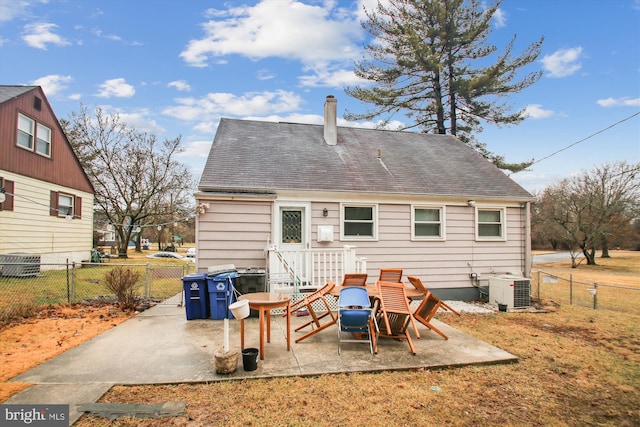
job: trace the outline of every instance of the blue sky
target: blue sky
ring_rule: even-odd
[[[83,104],[92,110],[97,106],[116,113],[137,129],[171,139],[181,135],[185,151],[180,157],[198,180],[221,117],[312,123],[322,123],[323,101],[330,93],[338,99],[339,125],[371,127],[376,123],[349,123],[341,119],[344,111],[363,112],[367,107],[344,93],[344,86],[359,83],[353,73],[353,61],[363,57],[363,46],[368,40],[359,23],[363,18],[362,7],[373,8],[376,0],[241,0],[237,1],[167,0],[0,0],[0,84],[41,85],[58,117],[67,118]],[[528,191],[537,191],[562,178],[597,165],[618,160],[640,162],[640,54],[640,0],[505,0],[494,17],[491,41],[501,51],[515,33],[517,54],[542,36],[546,37],[539,60],[525,70],[543,70],[544,76],[534,85],[507,100],[514,111],[526,108],[528,118],[520,126],[496,128],[487,124],[478,139],[487,144],[488,149],[512,162],[538,160],[529,170],[511,176]],[[393,119],[408,123],[402,116]]]

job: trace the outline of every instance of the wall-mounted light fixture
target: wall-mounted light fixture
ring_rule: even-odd
[[[468,199],[467,204],[470,207],[474,207],[476,206],[476,202],[473,200],[469,200]]]
[[[196,205],[196,212],[198,215],[203,214],[206,212],[206,209],[209,209],[210,206],[208,202],[204,203],[200,203],[197,207]]]
[[[323,216],[323,217],[327,217],[328,215],[328,209],[326,208],[324,208],[322,212]]]

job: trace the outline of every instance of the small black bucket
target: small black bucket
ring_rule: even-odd
[[[507,312],[507,304],[498,304],[499,311],[502,312]]]
[[[243,365],[244,371],[252,371],[257,369],[258,358],[259,354],[259,350],[255,348],[246,348],[242,350]]]

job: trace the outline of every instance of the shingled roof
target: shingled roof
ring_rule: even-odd
[[[337,145],[331,146],[324,142],[322,125],[315,125],[241,120],[222,118],[198,187],[200,191],[225,192],[276,193],[280,190],[299,190],[411,195],[481,197],[521,200],[532,200],[531,195],[497,168],[453,136],[342,127],[337,128]]]
[[[9,100],[17,97],[27,92],[37,88],[37,86],[20,86],[0,85],[0,103],[3,103]]]

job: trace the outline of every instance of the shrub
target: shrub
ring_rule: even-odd
[[[140,277],[140,274],[130,268],[126,268],[122,266],[115,267],[105,275],[106,287],[115,294],[123,310],[131,310],[135,309],[138,299],[137,290],[139,287],[138,281]]]

